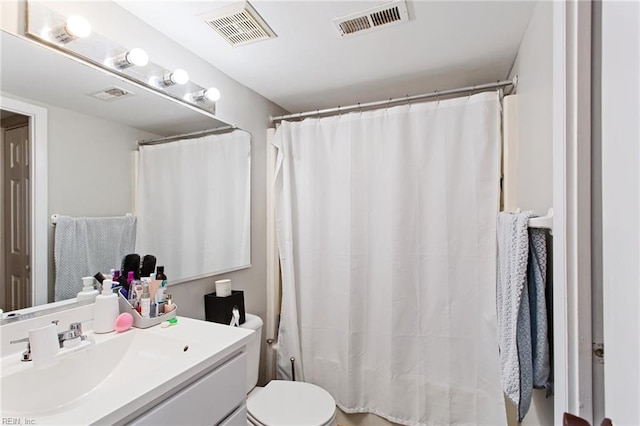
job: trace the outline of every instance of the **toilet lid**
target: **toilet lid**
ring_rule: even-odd
[[[263,390],[247,400],[247,410],[251,417],[264,425],[293,426],[319,426],[327,424],[333,417],[335,413],[335,402],[333,398],[327,391],[313,384],[278,380],[274,380],[268,383]]]

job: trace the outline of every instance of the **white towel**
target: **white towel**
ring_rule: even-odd
[[[56,224],[54,250],[54,256],[56,272],[55,289],[55,301],[64,300],[75,297],[82,287],[82,277],[94,275],[98,272],[107,272],[114,268],[119,269],[123,257],[134,251],[136,235],[136,217],[132,216],[89,218],[75,218],[67,216],[58,216]]]
[[[502,212],[498,214],[497,223],[497,269],[497,315],[501,376],[504,393],[517,408],[519,422],[529,410],[533,386],[531,338],[529,305],[527,285],[527,267],[529,250],[528,231],[528,219],[535,215],[531,211],[515,214]]]

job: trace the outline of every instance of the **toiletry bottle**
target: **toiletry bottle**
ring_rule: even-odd
[[[137,280],[132,281],[133,295],[134,293],[133,299],[131,302],[132,307],[139,313],[141,313],[141,308],[140,303],[143,291],[143,287],[141,281]]]
[[[158,266],[157,268],[156,275],[156,279],[162,281],[167,281],[167,277],[164,272],[164,266]],[[165,283],[161,285],[164,287],[167,284]]]
[[[148,283],[144,282],[143,285],[143,290],[142,295],[140,301],[140,313],[142,317],[146,318],[150,317],[151,302],[150,297],[149,287]]]
[[[133,271],[129,271],[127,274],[126,284],[127,290],[127,298],[132,307],[135,307],[134,303],[136,299],[135,294],[134,275]]]
[[[166,303],[164,294],[165,288],[163,287],[159,287],[157,291],[155,296],[156,310],[156,315],[158,316],[164,314],[164,307]]]
[[[77,301],[81,301],[90,300],[91,302],[95,301],[96,297],[100,292],[94,288],[94,276],[82,277],[83,282],[83,286],[82,291],[77,294]]]
[[[135,279],[135,275],[133,271],[128,271],[127,276],[127,286],[130,291],[132,289],[131,284]]]
[[[165,314],[171,312],[174,308],[175,310],[175,306],[173,303],[171,294],[167,294],[166,297],[166,303],[164,307],[164,312]]]
[[[112,291],[112,280],[108,279],[104,279],[102,286],[102,293],[96,297],[94,308],[93,331],[96,333],[107,333],[115,330],[115,323],[118,316],[120,314],[119,309],[118,295]]]

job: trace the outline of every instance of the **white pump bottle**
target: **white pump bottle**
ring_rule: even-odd
[[[81,278],[83,279],[83,287],[82,291],[77,294],[77,301],[91,300],[91,302],[95,301],[97,295],[99,295],[99,290],[95,289],[93,284],[95,279],[91,276]]]
[[[94,308],[93,331],[96,333],[107,333],[115,330],[115,322],[120,313],[119,308],[118,295],[112,291],[112,279],[105,279],[102,284],[102,293],[96,297]]]

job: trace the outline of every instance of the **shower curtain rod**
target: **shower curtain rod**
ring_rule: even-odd
[[[516,76],[511,80],[507,80],[460,88],[440,91],[436,91],[424,94],[409,96],[381,101],[370,102],[342,107],[331,108],[313,111],[289,114],[270,118],[273,123],[288,119],[299,119],[314,116],[320,116],[340,114],[357,110],[368,109],[381,106],[387,106],[394,104],[414,101],[437,97],[470,92],[479,91],[490,89],[496,89],[511,85],[516,87],[518,77]]]
[[[178,135],[138,141],[138,146],[151,145],[162,144],[174,141],[186,139],[190,139],[208,135],[213,134],[229,132],[238,129],[238,127],[234,125],[228,125],[211,129],[189,133]]]

